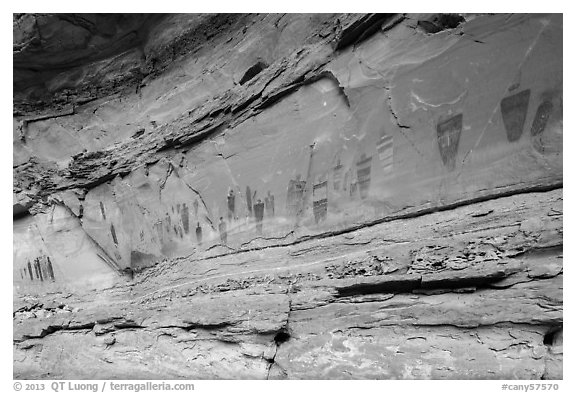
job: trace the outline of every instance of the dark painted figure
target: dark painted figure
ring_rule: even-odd
[[[459,114],[438,123],[437,128],[437,138],[441,157],[444,164],[449,170],[453,170],[455,168],[456,158],[458,150],[459,141],[461,133],[463,120],[463,114]]]
[[[194,210],[196,218],[198,215],[199,204],[198,200],[194,200],[193,205]]]
[[[54,281],[55,279],[54,271],[52,265],[50,258],[47,256],[45,256],[45,262],[47,271],[50,278]]]
[[[45,280],[52,279],[53,281],[53,279],[52,275],[48,266],[48,257],[44,256],[42,256],[41,259],[41,264]]]
[[[48,278],[47,270],[46,269],[46,265],[45,265],[43,256],[42,256],[38,258],[38,262],[40,273],[42,280],[47,280]]]
[[[342,175],[343,167],[339,158],[336,165],[333,169],[333,189],[337,191],[340,190],[342,181]]]
[[[42,266],[40,263],[40,259],[38,258],[37,257],[34,261],[34,266],[37,272],[38,272],[37,275],[39,279],[40,277],[40,281],[44,281],[44,276],[42,270]]]
[[[185,202],[182,206],[181,213],[181,217],[184,231],[187,235],[189,232],[189,211],[188,207],[186,203]]]
[[[364,199],[368,197],[369,190],[371,181],[371,165],[372,157],[368,157],[363,153],[359,159],[357,163],[357,185],[358,189],[361,199]]]
[[[269,217],[274,217],[274,195],[272,195],[270,190],[268,190],[268,194],[265,198],[265,205],[266,215]]]
[[[197,223],[196,232],[196,236],[198,244],[201,245],[202,243],[202,229],[199,222]]]
[[[235,196],[233,190],[230,190],[228,195],[227,197],[228,217],[228,221],[230,221],[235,218]]]
[[[350,184],[350,197],[353,198],[354,198],[357,191],[358,187],[357,181],[355,181]]]
[[[224,217],[220,217],[219,228],[221,243],[225,245],[226,243],[227,245],[227,232],[226,223],[223,218]]]
[[[104,220],[106,220],[106,216],[104,206],[102,202],[100,200],[100,203],[99,203],[102,216]]]
[[[301,210],[303,201],[303,193],[306,185],[306,181],[300,180],[301,176],[298,174],[295,180],[290,180],[288,185],[287,196],[286,204],[287,214],[292,217],[296,217],[299,211]]]
[[[327,211],[328,201],[327,196],[328,184],[327,181],[325,181],[313,185],[313,212],[316,224],[326,219],[327,215]]]
[[[118,242],[116,232],[113,224],[111,224],[110,229],[110,231],[112,236],[113,242],[116,244],[114,245],[118,245]]]
[[[531,133],[533,145],[535,149],[541,153],[544,153],[545,149],[542,143],[541,136],[546,127],[548,121],[553,109],[553,105],[552,102],[545,100],[547,101],[542,102],[538,108],[531,128]]]
[[[32,268],[30,261],[28,261],[27,264],[28,270],[30,277],[31,281],[35,280],[34,279],[33,275]]]
[[[37,257],[34,261],[34,268],[36,276],[36,278],[42,281],[43,281],[42,273],[40,269],[40,265]]]
[[[526,89],[516,94],[507,97],[501,100],[500,106],[505,129],[506,129],[507,137],[510,142],[517,141],[521,136],[523,132],[526,116],[530,98],[530,89]]]
[[[171,220],[170,216],[168,212],[167,211],[164,220],[164,222],[165,232],[169,234],[170,233],[171,225]]]
[[[256,223],[256,228],[258,232],[258,233],[262,234],[262,225],[264,214],[264,210],[265,206],[263,202],[259,199],[258,199],[256,203],[254,205],[254,212]]]
[[[248,214],[251,218],[253,210],[252,209],[252,197],[251,190],[249,186],[247,186],[246,189],[246,199]]]

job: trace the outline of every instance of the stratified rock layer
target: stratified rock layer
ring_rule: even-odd
[[[15,16],[14,208],[14,376],[22,378],[562,378],[562,15],[287,15],[173,15],[114,17],[103,27],[100,16]],[[38,76],[28,76],[21,67],[32,56]]]
[[[146,270],[128,283],[86,293],[62,293],[17,298],[14,315],[14,373],[17,378],[336,378],[429,378],[517,379],[562,378],[562,191],[556,191],[516,195],[408,219],[398,219],[343,234],[212,258],[176,258]]]

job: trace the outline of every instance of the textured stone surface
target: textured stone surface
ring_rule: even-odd
[[[95,16],[23,14],[14,16],[14,376],[29,378],[562,378],[562,181],[562,15],[324,14]]]
[[[160,264],[135,276],[134,280],[103,290],[15,298],[14,335],[15,376],[31,378],[140,378],[146,376],[157,378],[492,378],[515,379],[561,378],[562,349],[557,337],[562,329],[562,216],[548,216],[549,211],[562,211],[562,190],[517,195],[437,213],[370,226],[351,233],[215,258],[177,258]],[[550,235],[544,240],[541,230],[523,232],[524,225],[534,219],[542,221]],[[435,249],[435,264],[422,268],[421,249]],[[475,217],[478,211],[494,210],[493,216]],[[82,354],[73,348],[82,344]]]

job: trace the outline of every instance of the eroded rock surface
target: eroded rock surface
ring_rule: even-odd
[[[562,379],[562,248],[563,218],[562,195],[562,15],[349,14],[185,15],[67,15],[26,14],[14,16],[14,376],[18,378],[261,378],[455,378]]]

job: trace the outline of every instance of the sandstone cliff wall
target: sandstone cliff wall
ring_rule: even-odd
[[[428,378],[522,378],[561,377],[562,276],[562,31],[562,15],[381,15],[139,15],[115,18],[32,15],[15,16],[14,193],[14,231],[15,353],[22,365],[14,370],[20,376],[101,377],[140,377],[156,369],[155,377]],[[72,294],[78,308],[63,314],[32,299],[51,294]],[[82,369],[84,363],[59,336],[68,334],[83,342],[102,367]],[[66,362],[54,361],[56,347],[70,352]],[[151,312],[162,304],[174,304],[177,311]],[[157,367],[164,352],[173,366]],[[138,359],[121,353],[138,347]],[[215,352],[225,361],[215,366]]]

